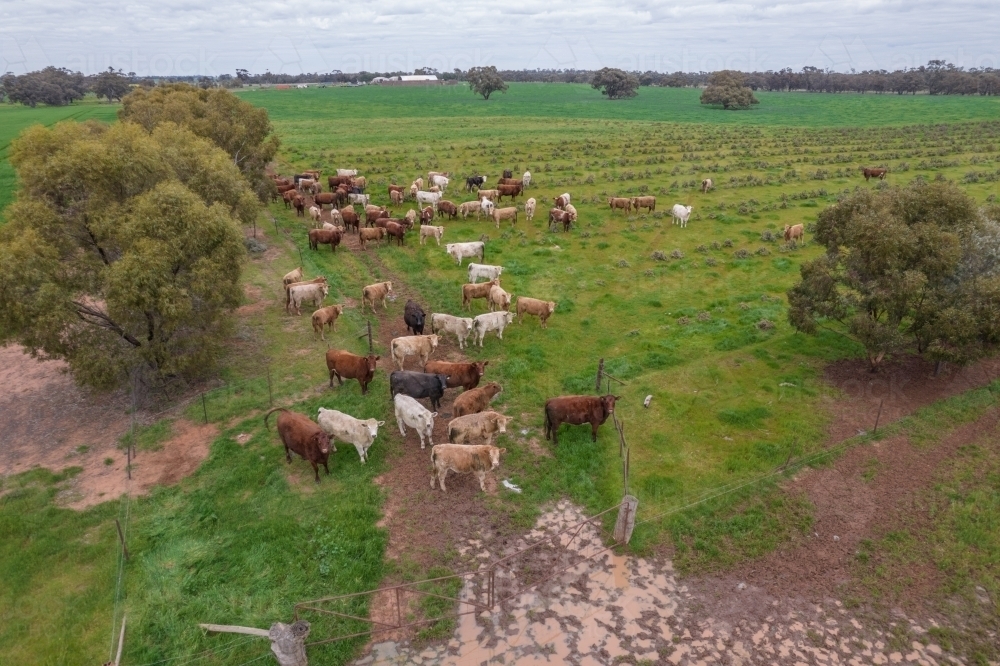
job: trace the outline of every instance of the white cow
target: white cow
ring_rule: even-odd
[[[525,171],[522,177],[522,185],[524,189],[528,188],[531,182],[532,176],[530,171]]]
[[[416,202],[421,206],[428,204],[432,206],[436,211],[437,203],[441,200],[442,196],[440,192],[418,191],[416,194]]]
[[[394,395],[395,413],[401,435],[405,437],[406,433],[405,425],[415,429],[420,439],[421,449],[425,449],[425,439],[433,448],[432,434],[434,423],[437,412],[431,412],[424,407],[415,399],[401,393]]]
[[[343,177],[353,177],[358,175],[357,169],[337,169],[337,175]]]
[[[288,300],[286,304],[286,311],[290,305],[295,311],[296,315],[301,315],[301,305],[304,303],[311,303],[317,308],[321,306],[329,291],[327,284],[321,283],[312,283],[310,284],[293,284],[287,288],[288,294]]]
[[[442,175],[435,175],[431,177],[430,182],[431,184],[439,187],[442,192],[445,191],[450,181],[446,176]]]
[[[386,423],[375,419],[360,420],[336,410],[319,408],[317,422],[321,429],[329,435],[332,450],[336,453],[335,438],[354,445],[359,454],[362,464],[368,460],[368,451],[377,436],[379,427]]]
[[[525,211],[526,217],[529,222],[533,220],[537,203],[534,197],[528,199],[525,203]]]
[[[465,257],[478,257],[481,262],[485,257],[485,244],[481,241],[473,241],[475,242],[453,243],[446,245],[446,252],[455,259],[460,266]]]
[[[348,200],[350,204],[359,204],[365,206],[370,205],[370,196],[366,194],[362,194],[350,193],[348,196]]]
[[[490,290],[487,298],[490,312],[499,310],[509,311],[512,297],[513,296],[498,285],[494,285]]]
[[[463,318],[441,313],[432,313],[430,319],[431,329],[432,333],[446,332],[455,335],[459,343],[460,349],[464,349],[466,341],[473,330],[473,318]]]
[[[481,277],[488,281],[501,276],[503,270],[503,266],[498,266],[473,263],[470,262],[468,269],[468,282],[473,284],[477,283],[478,279]]]
[[[419,238],[420,244],[424,244],[427,237],[433,237],[437,240],[437,245],[440,246],[440,242],[445,229],[444,226],[420,225]]]
[[[486,334],[491,331],[497,331],[497,337],[502,340],[503,329],[515,319],[514,313],[503,311],[483,314],[475,317],[473,327],[475,335],[475,340],[481,348],[483,345],[483,340]]]
[[[420,335],[401,337],[392,339],[390,346],[392,359],[396,362],[399,370],[403,370],[406,356],[419,356],[421,367],[426,363],[429,357],[438,346],[439,342],[439,335],[433,334],[431,335]]]
[[[321,216],[321,212],[319,208],[315,206],[311,206],[309,209],[310,218],[315,222],[319,221]]]
[[[675,204],[672,208],[671,213],[674,225],[679,223],[682,228],[686,227],[689,218],[692,211],[692,206],[684,206],[680,204]]]
[[[483,215],[490,219],[492,219],[494,208],[495,210],[495,202],[485,198],[480,200],[480,210],[477,214],[477,222],[479,219],[480,215]]]

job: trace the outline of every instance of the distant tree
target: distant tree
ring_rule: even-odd
[[[165,122],[172,122],[188,128],[197,135],[210,140],[225,151],[247,179],[262,202],[270,196],[272,183],[265,173],[266,166],[274,158],[279,145],[266,110],[256,107],[224,89],[200,89],[184,84],[167,84],[149,90],[136,89],[122,100],[123,105],[118,115],[121,120],[135,122],[150,131]]]
[[[20,103],[34,108],[40,103],[55,106],[64,106],[84,97],[88,90],[87,82],[83,74],[66,69],[49,66],[42,70],[20,75],[8,73],[0,77],[0,84],[8,100],[13,103]]]
[[[591,85],[594,89],[598,89],[610,99],[622,99],[634,97],[640,84],[638,77],[616,68],[604,68],[595,73],[591,81]]]
[[[1000,341],[1000,223],[978,209],[976,202],[951,183],[917,183],[904,188],[888,188],[879,192],[863,189],[821,212],[817,222],[814,240],[828,248],[825,255],[801,266],[801,281],[789,291],[789,322],[798,330],[813,334],[826,322],[840,322],[845,332],[865,348],[871,369],[875,372],[887,356],[911,348],[938,361],[966,363],[980,357]]]
[[[474,93],[482,96],[487,101],[492,93],[499,91],[505,94],[508,89],[508,85],[499,74],[495,66],[489,66],[487,67],[474,67],[469,69],[465,76],[465,80],[469,83],[470,88]]]
[[[6,211],[8,222],[0,231],[0,344],[17,341],[35,355],[65,360],[78,383],[101,388],[120,386],[135,370],[145,382],[203,376],[214,367],[232,327],[229,313],[241,303],[240,274],[245,255],[241,225],[257,215],[260,204],[229,157],[211,143],[176,125],[164,124],[150,133],[132,122],[112,124],[64,122],[50,128],[32,126],[11,144],[11,160],[22,184],[16,200]]]
[[[725,109],[749,109],[751,105],[759,103],[752,90],[744,84],[744,77],[742,73],[730,70],[723,70],[710,75],[708,85],[702,93],[700,100],[702,104],[713,105],[720,105]]]
[[[110,65],[107,70],[93,77],[91,81],[91,90],[96,94],[98,98],[105,97],[110,104],[113,100],[120,100],[131,91],[130,79],[120,69],[116,71]]]

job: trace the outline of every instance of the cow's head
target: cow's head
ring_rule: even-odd
[[[555,309],[556,309],[557,303],[555,302],[547,302],[547,308],[549,315],[553,314]]]
[[[324,431],[320,430],[312,436],[319,450],[319,452],[325,456],[329,454],[330,450],[330,436]]]
[[[432,349],[436,349],[439,343],[440,336],[433,334],[429,336],[430,342]],[[422,321],[422,316],[421,319]]]
[[[489,446],[489,453],[491,464],[491,470],[495,470],[499,466],[500,460],[500,455],[506,453],[506,448],[500,448],[493,446]]]
[[[329,292],[329,288],[327,284],[323,284],[321,288],[321,292],[322,292],[324,298],[326,298]]]
[[[385,286],[388,293],[389,293],[393,292],[393,288],[391,280],[383,283]]]
[[[488,393],[491,398],[498,394],[503,390],[501,386],[496,382],[490,382],[483,387],[484,391]]]
[[[508,325],[514,321],[515,315],[514,313],[508,311],[503,313],[504,320]],[[509,305],[509,300],[508,303]]]
[[[605,413],[609,415],[613,413],[615,408],[616,400],[621,399],[621,397],[610,394],[601,397],[601,402],[604,409]]]
[[[489,361],[484,361],[482,362],[476,362],[471,365],[473,365],[478,378],[480,378],[484,375],[485,371],[485,366],[488,365]]]
[[[506,426],[508,422],[512,420],[512,417],[508,416],[501,415],[497,415],[496,420],[498,431],[501,434],[506,433]]]
[[[449,375],[438,374],[436,375],[439,385],[441,391],[443,392],[447,387],[447,383]]]

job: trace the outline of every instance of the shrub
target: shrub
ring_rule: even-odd
[[[751,256],[749,251],[745,248],[740,248],[733,253],[734,258],[740,260],[747,259]]]
[[[652,253],[652,259],[659,261],[667,261],[667,256],[663,251],[657,250]]]
[[[671,253],[671,258],[676,259],[680,259],[684,258],[684,256],[683,252],[679,249],[674,249]]]

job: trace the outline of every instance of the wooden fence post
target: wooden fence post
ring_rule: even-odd
[[[278,621],[267,630],[250,627],[228,625],[200,624],[201,628],[211,632],[234,633],[256,636],[271,639],[271,648],[280,666],[309,666],[305,648],[305,640],[310,631],[310,622],[300,620],[287,625]]]
[[[638,503],[638,499],[630,495],[626,495],[623,499],[613,533],[613,538],[620,544],[627,544],[630,540],[635,524],[635,520]]]
[[[269,363],[266,367],[267,378],[269,397],[269,406],[273,408],[273,399],[272,384],[270,372]]]
[[[121,526],[119,521],[116,517],[115,521],[120,542],[122,547],[125,560],[129,560],[129,555],[127,547]]]
[[[595,392],[600,393],[602,376],[604,367],[604,358],[601,358],[599,361],[595,385]]]

